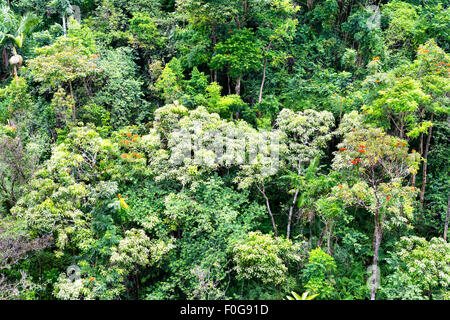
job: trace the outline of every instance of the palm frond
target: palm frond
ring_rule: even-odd
[[[34,14],[29,12],[24,14],[21,18],[18,26],[15,32],[16,36],[23,34],[29,34],[37,24],[39,21],[38,17]]]

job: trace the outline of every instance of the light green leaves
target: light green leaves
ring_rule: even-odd
[[[232,77],[236,78],[253,70],[256,70],[262,67],[262,47],[260,42],[254,35],[250,29],[236,30],[222,43],[218,43],[215,48],[217,53],[211,60],[210,64],[213,69],[218,69],[228,67],[229,69],[229,73]]]
[[[304,292],[301,296],[295,292],[293,291],[291,292],[292,296],[287,296],[286,298],[289,300],[312,300],[318,296],[320,295],[318,294],[309,295],[309,293],[308,291]]]
[[[298,247],[289,240],[280,238],[275,238],[271,235],[258,232],[251,232],[246,239],[239,242],[234,246],[233,251],[234,261],[236,264],[236,270],[239,279],[256,279],[266,283],[270,283],[276,285],[280,284],[287,279],[287,264],[291,261],[300,261],[301,257]]]

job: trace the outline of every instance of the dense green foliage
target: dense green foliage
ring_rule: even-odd
[[[450,246],[447,235],[450,210],[449,174],[450,10],[446,2],[435,0],[352,1],[348,0],[291,1],[287,0],[84,0],[0,0],[0,283],[0,299],[348,299],[450,299]]]

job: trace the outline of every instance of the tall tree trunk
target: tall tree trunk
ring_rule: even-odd
[[[4,65],[5,69],[9,66],[8,55],[6,47],[3,47],[2,52],[2,56],[4,61]]]
[[[66,18],[65,14],[66,13],[62,14],[62,18],[63,28],[64,36],[68,35],[67,34]]]
[[[73,101],[73,110],[72,108],[73,116],[73,122],[75,126],[76,123],[76,106],[74,98],[72,83],[73,82],[69,81],[70,95]]]
[[[319,237],[318,243],[317,246],[319,249],[322,245],[324,235],[327,233],[327,226],[328,226],[326,222],[325,221],[325,225]]]
[[[330,225],[327,229],[327,252],[330,256],[331,254],[331,238],[333,225],[331,220],[329,223]]]
[[[276,237],[278,237],[277,227],[274,218],[273,213],[272,213],[269,200],[265,192],[265,188],[264,183],[260,189],[258,185],[257,187],[259,191],[260,191],[264,198],[266,202],[266,206],[268,210],[269,215],[271,219],[272,224],[274,231],[275,238]]]
[[[258,99],[258,103],[260,103],[262,99],[263,89],[265,83],[266,73],[267,61],[267,57],[265,57],[264,62],[263,71],[263,75],[260,87],[259,95]]]
[[[266,77],[267,63],[268,62],[267,55],[270,50],[272,43],[272,41],[270,41],[265,50],[264,62],[263,69],[263,75],[261,83],[259,95],[258,102],[261,102],[262,99],[262,95]]]
[[[420,135],[419,150],[419,154],[422,158],[423,152],[423,146],[424,134],[422,133]],[[412,187],[415,187],[416,183],[417,174],[415,173],[413,173],[412,177],[412,181],[411,183]]]
[[[240,95],[241,83],[241,76],[240,74],[236,80],[235,93],[238,95]]]
[[[378,262],[379,250],[382,238],[382,229],[380,225],[379,214],[379,208],[377,208],[377,211],[375,215],[375,219],[374,238],[373,247],[374,253],[372,265],[373,269],[372,268],[371,287],[371,300],[375,300],[376,294],[377,278]]]
[[[289,239],[290,238],[292,219],[293,213],[295,205],[297,201],[297,198],[299,193],[299,189],[297,189],[294,196],[291,206],[290,206],[288,218],[287,229],[286,237]]]
[[[211,26],[211,33],[212,43],[213,51],[215,47],[217,42],[216,31],[216,23],[212,23]],[[213,75],[213,81],[216,82],[217,82],[217,70],[214,70]]]
[[[430,126],[428,134],[423,157],[424,158],[423,169],[423,176],[421,192],[420,197],[420,203],[423,208],[425,189],[426,189],[427,177],[427,159],[430,146],[432,131],[432,126]],[[432,123],[433,121],[434,113],[433,115],[432,113],[430,120]]]
[[[448,195],[448,201],[446,217],[445,221],[444,230],[444,235],[443,237],[446,242],[447,240],[448,226],[449,222],[450,210],[450,192]]]
[[[286,236],[289,240],[290,236],[292,219],[294,208],[296,204],[298,196],[300,190],[297,188],[291,205],[289,209],[288,219],[287,228],[287,232]],[[301,171],[301,160],[299,160],[297,168],[297,174],[300,175]]]
[[[17,65],[18,64],[14,64],[13,66],[15,79],[17,79],[18,78]],[[13,56],[17,55],[17,54],[14,44],[13,44],[11,48],[12,54]]]

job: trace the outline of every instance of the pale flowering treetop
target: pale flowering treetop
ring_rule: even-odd
[[[215,113],[209,113],[203,106],[193,110],[189,110],[178,104],[175,100],[174,104],[167,105],[155,111],[155,119],[151,132],[143,137],[139,143],[148,152],[149,166],[156,180],[173,179],[178,181],[184,186],[199,179],[203,174],[208,174],[221,168],[239,167],[246,171],[249,166],[261,166],[263,171],[274,174],[278,168],[278,156],[279,148],[278,144],[281,137],[281,132],[277,130],[267,132],[254,129],[244,121],[235,122],[222,119]]]
[[[153,265],[160,261],[165,254],[173,248],[173,243],[167,242],[151,240],[146,234],[144,230],[134,228],[125,232],[125,238],[121,239],[118,246],[112,248],[112,253],[110,259],[112,263],[117,263],[120,267],[126,270],[133,270],[139,266],[146,266]]]
[[[309,162],[322,152],[322,149],[326,147],[326,143],[331,139],[333,134],[331,129],[334,125],[334,118],[331,112],[325,111],[317,111],[310,109],[305,110],[302,112],[295,112],[290,109],[283,109],[278,116],[276,122],[279,128],[286,136],[286,143],[288,147],[288,161],[289,165],[296,169],[299,161],[304,162]]]
[[[280,113],[276,121],[277,129],[265,134],[270,134],[272,138],[268,140],[276,142],[265,146],[267,152],[260,153],[254,162],[241,167],[242,171],[237,179],[241,188],[247,188],[253,183],[262,183],[268,178],[275,176],[279,171],[285,169],[298,171],[300,166],[307,163],[316,157],[326,145],[327,141],[331,140],[332,134],[331,129],[334,124],[334,117],[330,112],[324,111],[320,112],[308,109],[303,112],[295,112],[289,109],[283,109]],[[252,136],[252,141],[256,141],[265,133],[259,133]]]

